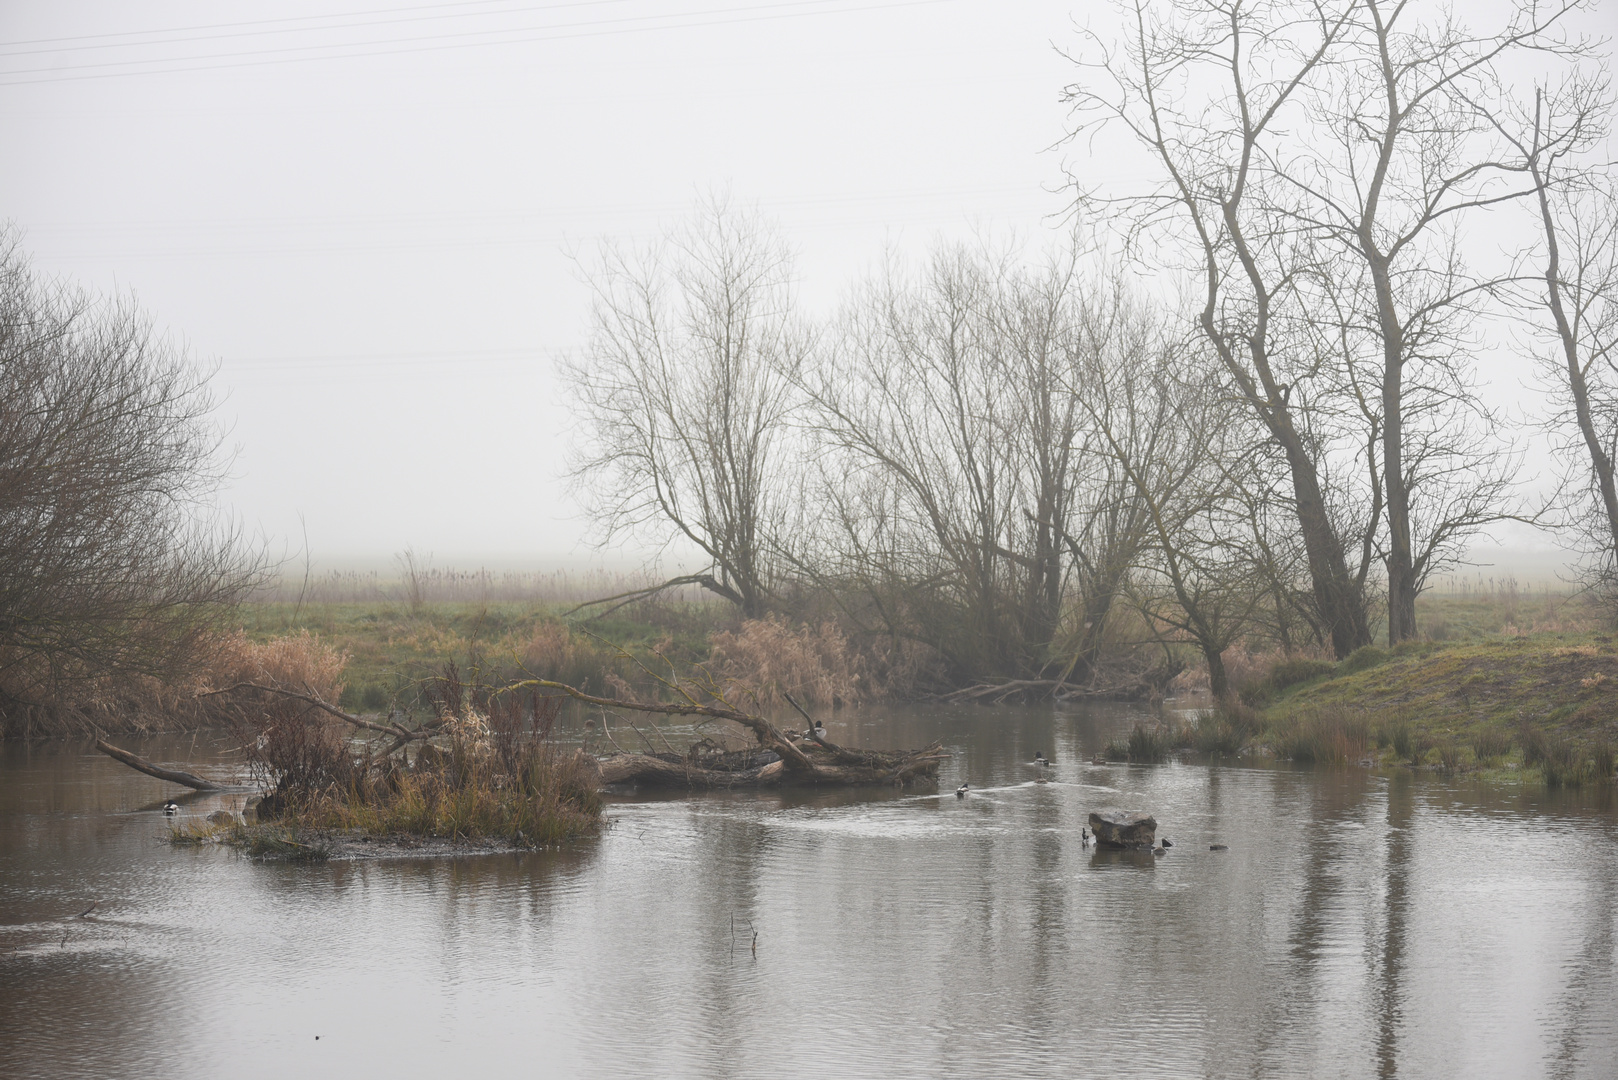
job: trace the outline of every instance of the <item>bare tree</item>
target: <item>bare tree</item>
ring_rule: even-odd
[[[1088,62],[1105,93],[1087,84],[1069,92],[1083,122],[1121,123],[1155,157],[1164,179],[1156,191],[1124,199],[1134,236],[1185,239],[1206,285],[1199,324],[1253,412],[1286,454],[1294,505],[1319,612],[1339,657],[1369,640],[1366,574],[1374,551],[1385,567],[1391,641],[1415,634],[1415,599],[1433,573],[1456,560],[1467,537],[1505,515],[1513,464],[1476,392],[1470,364],[1478,318],[1509,274],[1472,268],[1463,254],[1463,222],[1475,213],[1523,198],[1532,190],[1489,116],[1505,85],[1505,67],[1518,53],[1565,58],[1586,48],[1557,37],[1560,21],[1580,3],[1518,3],[1495,33],[1473,34],[1448,11],[1427,15],[1409,4],[1343,0],[1334,4],[1180,0],[1162,20],[1137,3],[1131,41],[1118,55],[1105,51]]]
[[[1610,583],[1618,573],[1618,484],[1615,480],[1615,460],[1618,456],[1618,189],[1610,163],[1591,160],[1591,152],[1609,132],[1613,101],[1604,70],[1593,74],[1576,73],[1553,95],[1536,89],[1532,114],[1514,125],[1501,116],[1501,128],[1513,139],[1533,182],[1543,246],[1540,250],[1542,290],[1530,294],[1527,304],[1550,316],[1550,334],[1559,356],[1545,362],[1564,425],[1571,415],[1579,442],[1563,449],[1581,461],[1591,499],[1580,525],[1596,556],[1598,577]]]
[[[1115,373],[1142,362],[1155,344],[1155,316],[1117,284],[1081,272],[1081,258],[1072,250],[1031,268],[1006,251],[939,250],[919,280],[896,267],[859,294],[817,365],[805,372],[806,417],[823,445],[825,525],[818,561],[833,588],[855,586],[886,631],[916,637],[945,655],[957,679],[1036,679],[1092,685],[1109,622],[1151,526],[1129,478],[1104,449],[1087,408],[1113,406],[1118,437],[1144,447],[1160,434],[1162,417],[1131,413],[1111,392]]]
[[[1494,423],[1469,384],[1469,365],[1482,308],[1510,273],[1504,265],[1492,274],[1469,265],[1463,249],[1465,219],[1530,194],[1519,160],[1490,118],[1506,96],[1505,67],[1520,53],[1578,54],[1583,46],[1554,37],[1560,23],[1580,3],[1518,3],[1494,33],[1474,33],[1450,10],[1428,15],[1402,2],[1359,0],[1331,59],[1307,88],[1315,138],[1270,150],[1275,173],[1295,194],[1287,204],[1328,251],[1327,268],[1316,281],[1354,290],[1343,327],[1345,361],[1370,368],[1380,391],[1376,419],[1381,438],[1381,493],[1385,494],[1388,633],[1394,643],[1416,634],[1415,601],[1430,574],[1454,556],[1457,544],[1485,524],[1502,519],[1509,469],[1488,434]]]
[[[1226,698],[1230,688],[1222,654],[1252,629],[1253,617],[1268,594],[1252,541],[1255,520],[1244,497],[1244,482],[1255,474],[1248,428],[1236,399],[1211,367],[1193,360],[1185,343],[1168,339],[1142,362],[1111,372],[1113,408],[1088,410],[1108,452],[1131,482],[1134,498],[1149,523],[1150,541],[1142,545],[1130,581],[1131,600],[1167,640],[1190,640],[1201,653],[1216,700]],[[1153,434],[1147,442],[1121,432],[1120,418],[1146,417]]]
[[[1294,219],[1277,208],[1277,183],[1266,146],[1305,120],[1304,87],[1346,32],[1353,1],[1290,16],[1273,5],[1248,5],[1239,0],[1185,0],[1161,6],[1136,2],[1128,40],[1117,50],[1092,36],[1090,56],[1078,60],[1088,79],[1066,91],[1079,122],[1075,135],[1119,125],[1157,161],[1163,180],[1146,194],[1105,200],[1087,192],[1083,200],[1098,211],[1123,210],[1136,245],[1183,243],[1193,255],[1184,268],[1203,283],[1198,327],[1250,410],[1284,453],[1298,529],[1306,552],[1316,607],[1338,655],[1371,641],[1364,594],[1348,566],[1344,541],[1331,514],[1322,474],[1323,435],[1309,428],[1315,417],[1308,405],[1325,395],[1335,373],[1321,370],[1311,349],[1287,338],[1286,309],[1298,310],[1300,281],[1317,263],[1317,255]]]
[[[784,509],[783,461],[791,383],[810,340],[793,316],[792,257],[786,245],[756,213],[737,209],[724,197],[703,204],[695,220],[644,251],[630,253],[604,244],[597,264],[586,271],[595,294],[592,340],[583,355],[562,367],[581,409],[586,439],[573,463],[574,475],[592,495],[591,509],[609,539],[636,530],[666,545],[683,538],[711,560],[711,572],[676,580],[698,582],[754,618],[765,611],[773,588],[767,533]]]
[[[123,679],[185,676],[226,609],[260,579],[260,564],[211,508],[224,469],[205,380],[179,352],[153,333],[149,322],[131,303],[99,301],[80,290],[36,277],[11,234],[0,234],[0,724],[11,728],[85,705],[86,696],[117,696]]]

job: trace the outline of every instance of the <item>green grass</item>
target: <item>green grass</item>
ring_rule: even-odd
[[[1377,759],[1384,764],[1407,763],[1451,770],[1518,768],[1537,769],[1547,784],[1554,786],[1610,777],[1611,746],[1618,742],[1618,645],[1605,633],[1543,633],[1460,642],[1410,642],[1378,657],[1353,658],[1275,696],[1261,713],[1266,738],[1279,753],[1294,747],[1287,735],[1314,717],[1331,714],[1344,723],[1361,723],[1373,734]]]

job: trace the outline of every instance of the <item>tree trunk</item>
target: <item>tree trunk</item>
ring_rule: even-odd
[[[1547,299],[1563,349],[1570,392],[1574,401],[1576,420],[1587,449],[1608,525],[1605,549],[1609,559],[1618,555],[1618,492],[1613,461],[1605,451],[1590,408],[1588,389],[1579,353],[1578,338],[1563,304],[1558,233],[1549,202],[1547,177],[1541,172],[1537,153],[1529,160],[1537,187],[1541,218],[1547,242],[1547,260],[1545,272]]]
[[[1227,671],[1222,658],[1222,653],[1216,649],[1204,647],[1203,651],[1209,672],[1210,692],[1215,701],[1224,701],[1229,695],[1230,691]]]

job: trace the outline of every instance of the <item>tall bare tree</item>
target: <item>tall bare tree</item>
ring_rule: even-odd
[[[1415,599],[1433,573],[1457,559],[1467,537],[1506,515],[1512,461],[1477,393],[1471,365],[1478,316],[1509,275],[1468,265],[1462,225],[1479,212],[1521,199],[1533,190],[1489,116],[1505,91],[1507,66],[1525,53],[1562,60],[1587,48],[1558,34],[1563,19],[1583,4],[1520,0],[1491,33],[1472,33],[1452,12],[1381,0],[1262,3],[1243,0],[1182,0],[1168,5],[1136,4],[1130,40],[1121,51],[1090,56],[1091,80],[1069,92],[1082,124],[1122,124],[1155,158],[1163,178],[1155,191],[1123,199],[1134,235],[1184,239],[1205,285],[1199,324],[1252,411],[1286,454],[1294,504],[1318,609],[1338,656],[1369,640],[1366,570],[1374,551],[1386,570],[1390,641],[1415,635]]]
[[[1385,555],[1389,641],[1398,642],[1416,635],[1415,600],[1429,576],[1470,532],[1503,516],[1502,499],[1509,487],[1498,448],[1486,437],[1493,420],[1471,388],[1469,361],[1478,344],[1471,329],[1510,271],[1503,265],[1493,272],[1470,265],[1464,249],[1466,220],[1531,194],[1519,161],[1491,118],[1507,98],[1506,66],[1526,54],[1579,54],[1584,46],[1555,36],[1566,15],[1583,4],[1524,1],[1508,8],[1497,30],[1471,30],[1453,9],[1429,11],[1395,0],[1358,0],[1330,58],[1307,87],[1313,138],[1270,150],[1276,176],[1295,192],[1286,202],[1326,250],[1330,287],[1358,284],[1344,331],[1346,363],[1370,366],[1380,390],[1377,415],[1386,521]],[[1364,334],[1372,347],[1362,355],[1354,339]]]
[[[1290,16],[1277,7],[1232,0],[1196,0],[1150,5],[1134,3],[1127,40],[1117,49],[1092,36],[1087,56],[1075,58],[1087,75],[1066,92],[1078,120],[1076,135],[1119,126],[1150,154],[1161,171],[1161,181],[1145,194],[1104,198],[1085,192],[1085,201],[1099,212],[1124,211],[1133,241],[1155,247],[1182,241],[1192,257],[1181,267],[1203,283],[1197,325],[1242,398],[1285,455],[1294,511],[1307,558],[1316,606],[1339,656],[1371,641],[1365,595],[1348,566],[1345,543],[1331,512],[1322,472],[1323,437],[1307,404],[1322,397],[1336,373],[1321,370],[1312,351],[1288,339],[1287,308],[1298,309],[1300,280],[1317,264],[1317,256],[1297,222],[1278,207],[1276,178],[1267,146],[1307,120],[1304,89],[1347,30],[1353,2]]]
[[[732,602],[749,618],[764,613],[774,588],[767,535],[785,509],[784,458],[792,380],[809,344],[809,335],[793,314],[793,259],[785,243],[756,212],[741,210],[720,196],[705,203],[692,222],[637,253],[606,244],[587,274],[595,294],[592,337],[584,354],[562,366],[581,409],[585,439],[573,463],[574,475],[588,490],[591,510],[610,539],[635,530],[665,545],[683,538],[711,561],[711,571],[687,577]]]
[[[1598,576],[1609,584],[1618,578],[1618,482],[1614,479],[1618,454],[1618,184],[1610,164],[1591,157],[1610,131],[1613,101],[1605,71],[1598,69],[1573,74],[1552,95],[1536,89],[1531,116],[1500,117],[1502,129],[1512,138],[1533,181],[1541,238],[1539,275],[1544,287],[1530,291],[1528,306],[1549,317],[1549,333],[1558,355],[1546,364],[1562,424],[1570,418],[1578,434],[1576,455],[1588,480],[1590,502],[1579,523],[1596,556]]]

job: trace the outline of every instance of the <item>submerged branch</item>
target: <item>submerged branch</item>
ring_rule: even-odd
[[[131,752],[114,746],[102,739],[97,739],[95,745],[96,749],[133,769],[156,778],[201,791],[226,791],[227,787],[183,770],[164,768]]]

